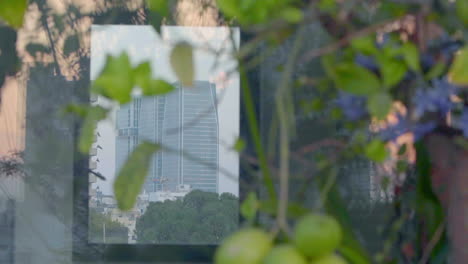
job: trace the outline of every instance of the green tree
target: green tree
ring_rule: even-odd
[[[124,226],[118,222],[114,221],[108,216],[104,214],[97,211],[96,209],[90,208],[89,215],[89,238],[91,242],[98,243],[104,243],[104,228],[105,230],[105,243],[128,243],[128,228]]]
[[[205,192],[199,190],[195,190],[186,195],[183,199],[172,201],[156,202],[150,203],[144,215],[137,220],[136,227],[137,243],[168,243],[217,244],[225,237],[236,230],[238,226],[238,199],[234,195],[227,193],[219,195],[215,193]]]

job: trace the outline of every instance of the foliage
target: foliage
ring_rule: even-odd
[[[134,205],[136,203],[137,197],[140,193],[146,177],[150,164],[151,158],[156,151],[160,148],[159,145],[149,142],[144,142],[137,146],[120,171],[114,183],[114,191],[118,206],[122,210],[130,210]]]
[[[112,220],[109,216],[99,212],[93,208],[89,208],[89,225],[88,223],[89,240],[93,243],[128,243],[128,228],[117,222]],[[104,228],[105,230],[105,242],[104,239]]]
[[[255,1],[249,0],[217,0],[217,4],[228,25],[238,26],[255,37],[233,55],[239,60],[244,106],[251,138],[261,176],[267,192],[267,198],[250,194],[240,208],[249,225],[258,225],[256,215],[269,219],[262,227],[265,233],[268,228],[276,244],[291,240],[293,236],[289,226],[294,219],[310,210],[306,201],[296,204],[290,202],[289,181],[295,169],[290,166],[297,159],[311,167],[314,177],[308,182],[304,181],[305,189],[310,190],[310,181],[318,186],[319,199],[313,210],[327,212],[337,219],[343,231],[343,241],[337,251],[351,263],[394,262],[405,258],[431,262],[447,258],[442,252],[446,245],[446,232],[436,235],[450,215],[446,215],[437,195],[432,192],[430,155],[423,146],[430,135],[441,134],[466,149],[468,134],[468,62],[467,33],[468,0],[446,1],[340,1],[330,0],[310,1],[276,0]],[[225,211],[236,207],[236,199],[225,194],[221,196],[194,191],[181,200],[151,204],[136,226],[141,242],[165,242],[178,243],[182,241],[216,243],[236,228],[236,210]],[[335,181],[339,163],[363,156],[381,169],[390,168],[388,185],[394,188],[385,191],[394,199],[395,211],[400,214],[389,223],[387,229],[391,230],[381,254],[373,260],[358,243],[350,224],[348,214]],[[126,53],[115,56],[109,56],[103,70],[91,87],[91,92],[122,104],[130,102],[137,86],[144,95],[162,95],[173,90],[172,86],[164,80],[152,78],[150,62],[132,65]],[[267,49],[276,49],[292,41],[285,64],[277,68],[279,76],[274,96],[276,112],[272,114],[271,132],[265,140],[260,137],[259,124],[247,80],[248,66],[256,59],[261,63],[265,58],[254,53],[260,42]],[[322,146],[315,149],[313,158],[291,150],[297,131],[296,117],[303,109],[295,108],[294,99],[300,88],[313,94],[313,98],[301,98],[304,106],[311,105],[308,114],[322,116],[321,124],[343,128],[337,138],[343,144],[335,144],[332,150]],[[130,157],[120,174],[114,187],[121,208],[128,209],[132,207],[144,181],[150,158],[160,146],[154,142],[141,144]],[[85,105],[76,105],[68,109],[84,118],[79,146],[81,152],[88,152],[97,122],[107,117],[108,109]],[[171,65],[179,80],[189,87],[194,80],[193,48],[187,43],[177,43],[170,56]],[[170,19],[171,7],[176,1],[147,0],[150,22],[156,30]],[[25,1],[3,1],[0,7],[0,19],[15,27],[21,27],[23,13],[26,8]],[[313,24],[318,26],[330,42],[310,50],[303,50],[304,29]],[[400,229],[408,223],[410,218],[420,222],[417,235],[434,238],[434,246],[426,248],[424,239],[406,236]],[[4,77],[13,73],[17,63],[5,65],[1,63],[1,84]],[[30,44],[28,50],[32,53],[54,52],[53,48]],[[295,74],[297,64],[314,64],[314,70]],[[66,55],[77,43],[77,39],[70,37],[65,40]],[[405,238],[416,251],[411,254],[400,249]],[[401,189],[413,183],[417,186],[404,197]],[[11,43],[2,43],[2,50],[10,50],[16,59]],[[264,142],[272,143],[272,153],[265,153]],[[233,147],[239,151],[245,147],[241,140]],[[387,256],[393,247],[399,249],[391,256]],[[401,144],[409,136],[411,140]],[[400,149],[396,155],[392,149]]]
[[[177,43],[171,51],[170,60],[171,65],[176,75],[181,82],[183,86],[191,87],[193,85],[194,77],[194,64],[193,59],[192,48],[190,44],[183,42]]]
[[[11,26],[15,28],[19,28],[22,26],[23,22],[23,17],[27,7],[28,1],[29,0],[4,0],[0,2],[0,20],[4,21]]]
[[[192,244],[218,244],[228,235],[238,229],[238,200],[234,195],[227,193],[219,194],[195,190],[187,194],[183,199],[174,201],[168,200],[161,202],[151,202],[143,215],[137,220],[136,229],[137,243]]]

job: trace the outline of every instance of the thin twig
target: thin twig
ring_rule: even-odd
[[[365,36],[369,34],[377,31],[391,24],[396,22],[403,21],[410,15],[408,15],[395,19],[389,20],[379,23],[370,26],[352,33],[346,36],[334,43],[330,44],[318,49],[314,49],[309,51],[310,52],[305,53],[300,62],[305,63],[315,58],[335,51],[349,44],[353,40],[357,38]]]
[[[419,260],[419,264],[424,264],[428,263],[428,261],[433,250],[437,243],[441,238],[444,230],[445,228],[445,221],[442,221],[437,228],[428,244],[427,245],[424,250],[423,255],[420,261]]]
[[[290,157],[289,134],[289,126],[290,122],[288,119],[288,111],[286,103],[288,89],[291,82],[291,79],[298,55],[302,46],[304,36],[305,26],[303,26],[298,30],[291,53],[286,64],[282,79],[275,96],[277,113],[279,121],[280,143],[280,163],[279,174],[280,186],[278,206],[277,223],[280,229],[282,229],[288,234],[290,234],[290,229],[287,222],[287,213],[289,190],[289,161]]]

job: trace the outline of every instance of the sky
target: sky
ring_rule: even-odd
[[[195,48],[194,52],[195,80],[207,80],[216,83],[218,102],[219,134],[219,167],[230,174],[219,173],[219,193],[229,192],[238,196],[239,155],[231,149],[239,135],[239,113],[240,109],[239,74],[235,71],[236,61],[229,55],[232,48],[229,28],[223,27],[194,27],[168,26],[162,27],[160,36],[151,26],[121,25],[93,25],[91,41],[91,80],[96,79],[105,64],[105,59],[108,54],[117,55],[124,51],[128,53],[132,64],[136,65],[144,61],[150,61],[154,78],[161,78],[169,82],[173,82],[177,80],[169,62],[169,57],[172,46],[179,41],[185,41],[191,43]],[[108,119],[100,122],[97,129],[100,135],[95,143],[102,147],[96,157],[99,161],[96,170],[106,177],[106,181],[98,181],[97,186],[106,194],[112,194],[112,186],[115,176],[115,116],[117,105],[99,96],[98,103],[107,106],[112,106],[114,110]],[[238,29],[231,28],[237,48],[240,40]],[[213,54],[212,50],[218,50],[219,56]]]

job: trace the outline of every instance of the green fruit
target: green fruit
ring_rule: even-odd
[[[339,223],[333,218],[329,216],[318,214],[309,214],[300,219],[296,225],[294,233],[294,241],[296,246],[302,254],[310,258],[316,258],[327,255],[333,252],[336,247],[340,244],[342,237],[342,232]]]
[[[259,264],[271,248],[272,246],[272,239],[269,234],[260,229],[252,228],[241,230],[228,237],[217,250],[215,256],[215,264]]]
[[[307,264],[306,260],[300,253],[297,249],[290,245],[280,245],[275,247],[268,253],[268,254],[265,258],[263,263],[266,264]]]
[[[346,259],[345,261],[342,257],[335,254],[331,254],[326,256],[315,260],[310,263],[311,264],[347,264]]]

